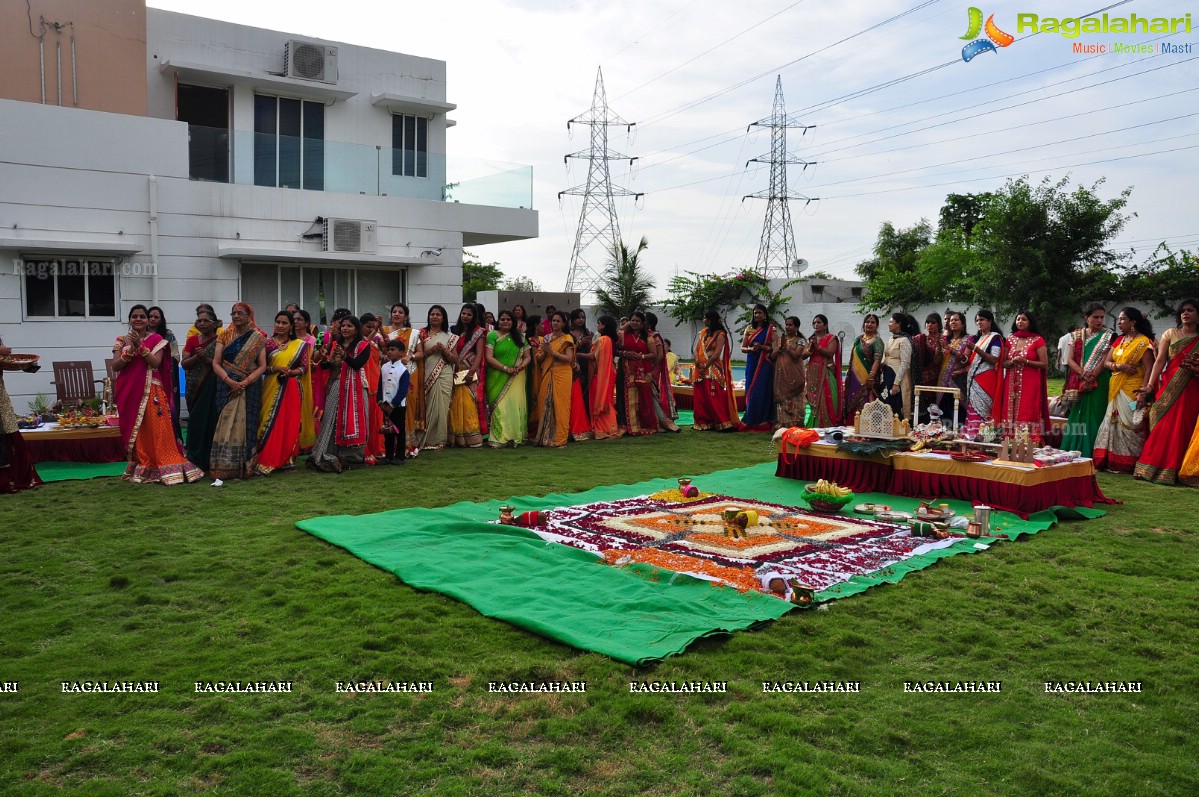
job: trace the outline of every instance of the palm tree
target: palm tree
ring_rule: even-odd
[[[613,244],[603,285],[596,290],[598,311],[620,318],[627,317],[635,310],[641,309],[648,305],[655,282],[642,267],[639,260],[641,254],[648,246],[648,240],[643,236],[635,250],[631,250],[622,240]]]

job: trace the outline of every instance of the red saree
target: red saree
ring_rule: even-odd
[[[653,378],[653,365],[648,359],[632,358],[625,355],[635,354],[643,358],[649,354],[648,341],[626,331],[623,336],[621,365],[624,377],[622,388],[624,395],[624,415],[622,428],[628,435],[645,435],[657,433],[658,427],[657,415],[651,382]]]
[[[1161,386],[1149,411],[1149,435],[1133,472],[1136,478],[1164,484],[1177,484],[1178,476],[1199,416],[1199,380],[1188,370],[1181,367],[1185,359],[1199,354],[1199,335],[1170,342],[1167,352],[1168,360],[1160,378]]]
[[[367,440],[364,455],[368,464],[372,464],[374,459],[385,456],[386,451],[382,432],[383,424],[383,414],[377,400],[377,394],[381,373],[381,354],[375,341],[368,339],[369,356],[366,364],[362,370],[367,392]]]
[[[816,343],[821,349],[833,349],[833,357],[816,354],[810,355],[807,373],[807,403],[813,409],[812,422],[815,427],[830,427],[840,424],[842,414],[841,397],[842,393],[841,372],[841,340],[834,334],[829,334]]]
[[[1050,427],[1046,374],[1044,369],[1025,364],[1008,368],[1004,378],[1004,390],[1005,396],[1003,413],[1007,434],[1013,434],[1022,426],[1028,428],[1033,439],[1039,441]],[[1022,357],[1029,361],[1037,362],[1040,351],[1046,349],[1046,344],[1042,336],[1036,333],[1016,331],[1008,339],[1007,360]]]

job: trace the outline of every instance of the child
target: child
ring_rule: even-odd
[[[410,382],[410,371],[402,359],[405,352],[405,343],[399,339],[392,339],[386,342],[387,361],[382,365],[378,397],[379,406],[385,419],[382,428],[385,446],[385,455],[380,464],[389,463],[395,465],[404,465],[406,436],[405,428],[406,405]]]

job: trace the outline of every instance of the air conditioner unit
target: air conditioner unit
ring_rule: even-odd
[[[284,73],[285,77],[336,84],[338,77],[337,63],[338,47],[297,40],[290,40],[285,44],[284,63]]]
[[[376,222],[372,221],[335,218],[325,218],[323,226],[322,247],[325,252],[359,253],[375,254],[376,250]]]

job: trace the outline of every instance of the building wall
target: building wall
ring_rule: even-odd
[[[412,110],[407,112],[429,118],[428,139],[429,169],[427,178],[398,178],[391,175],[392,114],[386,107],[372,105],[372,96],[384,93],[446,103],[446,65],[442,61],[333,42],[315,37],[251,27],[155,9],[146,10],[149,47],[146,69],[150,116],[176,119],[176,82],[230,89],[231,110],[233,183],[253,183],[254,94],[322,100],[319,93],[328,89],[355,93],[350,98],[325,97],[326,191],[356,193],[361,191],[441,201],[445,185],[446,114]],[[337,83],[280,79],[286,43],[292,39],[338,47]],[[198,74],[174,67],[179,64],[201,65],[230,74]],[[276,83],[255,82],[254,75],[272,79]]]
[[[98,0],[84,3],[77,0],[30,0],[29,4],[16,0],[0,3],[0,75],[0,98],[42,103],[42,71],[44,67],[45,103],[142,116],[147,112],[146,53],[146,10],[144,0]],[[43,29],[41,18],[50,23]],[[62,96],[59,102],[60,80]]]

